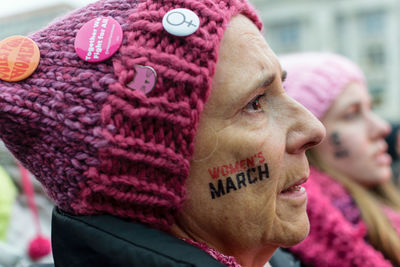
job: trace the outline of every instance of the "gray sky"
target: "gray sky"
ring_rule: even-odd
[[[84,6],[92,2],[94,2],[97,0],[0,0],[0,17],[7,16],[11,15],[25,12],[58,4],[63,3],[72,5],[78,8],[79,7]]]

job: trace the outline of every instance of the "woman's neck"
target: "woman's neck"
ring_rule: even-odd
[[[208,235],[199,228],[195,231],[189,231],[186,227],[182,227],[179,223],[174,223],[170,229],[170,234],[171,234],[203,250],[218,260],[226,259],[225,265],[232,267],[238,266],[247,267],[268,267],[268,261],[279,246],[267,245],[256,248],[244,248],[239,245],[237,246],[234,245],[235,242],[228,242],[225,240],[218,240],[214,238],[216,236]],[[234,263],[230,264],[232,261],[232,257]],[[235,265],[235,263],[239,263],[239,265]]]

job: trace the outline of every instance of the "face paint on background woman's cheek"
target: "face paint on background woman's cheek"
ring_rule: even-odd
[[[210,168],[207,170],[210,176],[214,181],[209,183],[210,194],[212,199],[219,198],[234,191],[236,191],[263,180],[269,178],[269,169],[262,152],[260,152],[250,157],[236,162]]]
[[[330,136],[330,143],[334,149],[334,157],[339,159],[348,157],[350,153],[349,152],[343,145],[341,138],[339,133],[335,131]]]

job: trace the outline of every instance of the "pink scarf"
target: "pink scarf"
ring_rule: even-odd
[[[199,248],[207,253],[218,261],[225,265],[229,267],[241,267],[241,265],[237,263],[235,258],[232,256],[227,256],[219,252],[215,249],[209,247],[204,243],[195,242],[195,241],[189,239],[183,238],[184,241],[194,246]]]

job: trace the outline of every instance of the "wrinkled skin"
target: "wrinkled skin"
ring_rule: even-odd
[[[306,197],[297,199],[281,197],[278,193],[298,180],[309,176],[309,166],[305,154],[305,150],[321,141],[325,133],[323,126],[313,115],[287,95],[282,86],[282,71],[278,60],[257,28],[248,18],[238,15],[231,20],[230,25],[225,32],[220,48],[220,53],[212,91],[209,99],[205,106],[196,135],[195,151],[191,163],[191,171],[186,184],[187,198],[176,224],[171,227],[172,234],[205,243],[223,253],[234,256],[243,266],[263,266],[271,256],[278,246],[291,246],[303,240],[309,232],[309,223],[306,211]],[[209,183],[218,183],[211,176],[209,170],[217,166],[221,166],[241,161],[251,157],[255,158],[255,164],[266,163],[269,169],[269,177],[239,188],[234,179],[236,189],[219,197],[211,198]],[[221,180],[225,181],[226,176],[222,175]]]

